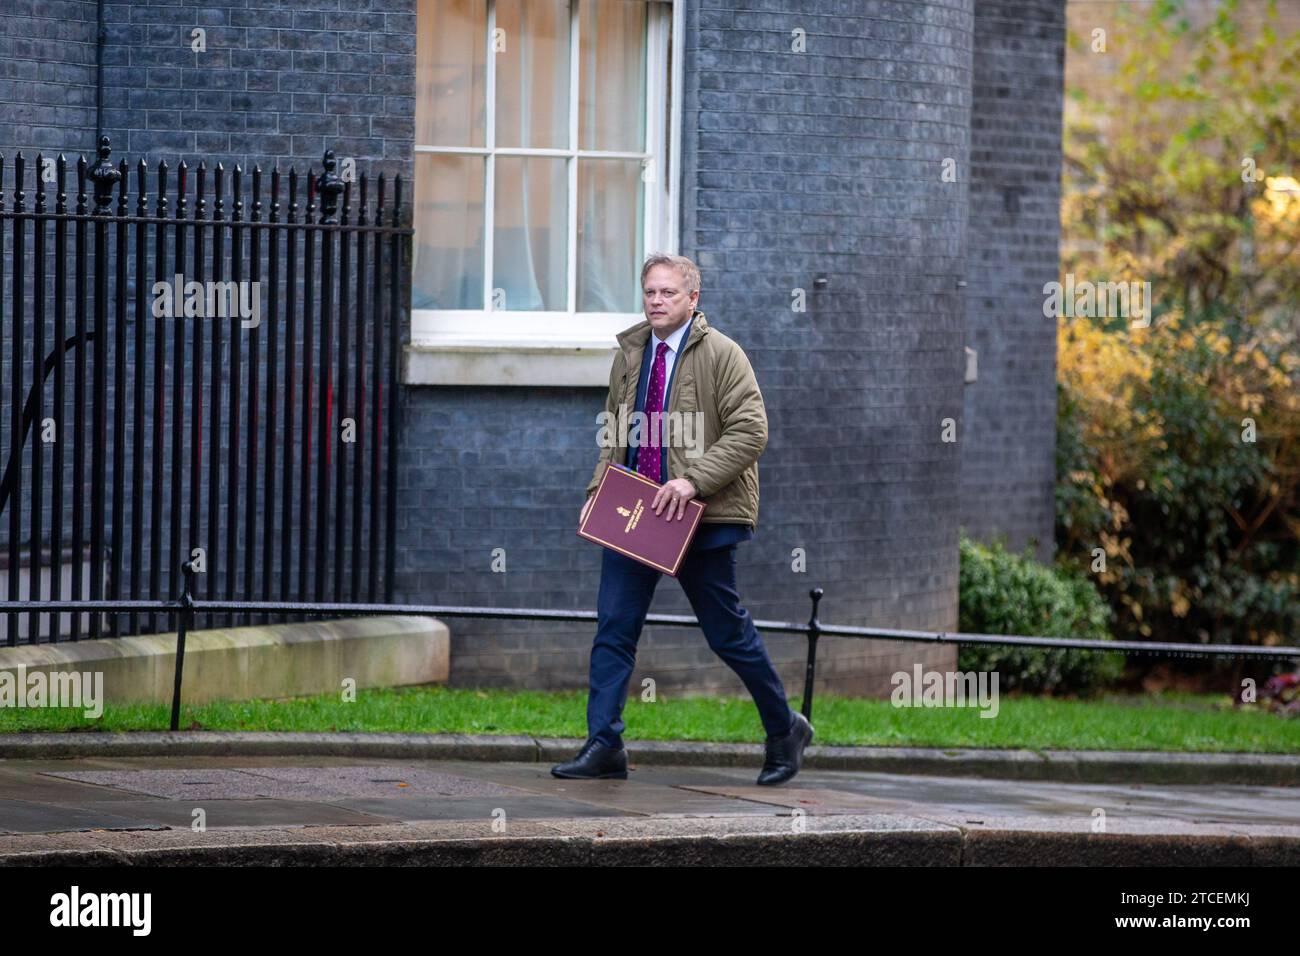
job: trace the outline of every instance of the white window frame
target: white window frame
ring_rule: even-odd
[[[617,333],[645,318],[642,312],[519,311],[492,309],[495,156],[549,156],[567,159],[567,300],[571,310],[576,305],[577,267],[577,160],[592,156],[620,159],[640,159],[654,167],[656,157],[668,157],[667,183],[658,172],[645,185],[644,250],[677,253],[680,214],[682,68],[684,35],[683,0],[648,0],[645,153],[579,150],[578,70],[580,65],[579,4],[570,2],[570,85],[569,148],[563,149],[495,147],[495,55],[491,47],[495,26],[495,0],[487,0],[485,147],[442,147],[415,145],[415,154],[470,155],[486,156],[484,308],[475,310],[411,309],[411,337],[403,364],[403,381],[410,384],[573,385],[606,385]],[[673,92],[668,118],[671,130],[663,128],[669,83]],[[671,62],[662,70],[671,30]]]

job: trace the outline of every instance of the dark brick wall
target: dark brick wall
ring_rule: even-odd
[[[957,284],[963,273],[971,45],[971,2],[955,2],[862,4],[850,17],[838,2],[806,3],[790,14],[786,5],[725,3],[701,11],[689,74],[683,248],[702,263],[712,313],[744,343],[765,389],[771,435],[760,469],[766,524],[746,558],[749,605],[757,617],[806,618],[805,593],[811,584],[825,587],[824,621],[938,629],[956,624],[957,446],[939,440],[942,418],[960,418],[962,301]],[[919,659],[933,666],[952,661],[951,650],[830,639],[819,652],[819,684],[831,691],[878,693],[888,688],[888,674]],[[783,676],[795,691],[801,642],[782,641]],[[791,312],[791,289],[808,290],[808,312]],[[789,570],[793,548],[807,550],[807,574]],[[794,29],[806,31],[806,53],[788,53]],[[943,160],[956,163],[957,182],[941,182]],[[829,280],[820,292],[813,282],[819,273]]]
[[[38,152],[56,156],[61,150],[71,155],[91,148],[95,122],[95,33],[96,5],[94,0],[8,0],[0,6],[0,152],[6,157],[7,179],[12,180],[12,158],[19,149],[32,160]]]
[[[106,0],[104,124],[117,155],[158,160],[254,165],[318,163],[326,147],[357,160],[358,168],[410,174],[414,116],[415,0],[228,0],[209,4],[182,0]],[[91,0],[7,0],[0,12],[0,150],[91,152],[94,142],[96,4]],[[191,50],[192,30],[206,29],[206,53]]]
[[[1042,314],[1044,284],[1058,279],[1061,125],[1066,0],[977,0],[975,12],[976,46],[972,119],[968,292],[966,342],[978,351],[978,380],[966,390],[966,423],[962,438],[961,519],[970,534],[984,541],[1003,534],[1014,550],[1034,541],[1040,561],[1053,554],[1056,323]]]
[[[415,0],[276,0],[199,3],[176,0],[108,0],[105,84],[112,94],[105,117],[106,131],[134,157],[144,154],[159,159],[271,165],[318,163],[326,147],[356,159],[359,170],[410,173],[414,117]],[[191,50],[192,30],[206,29],[207,52]]]

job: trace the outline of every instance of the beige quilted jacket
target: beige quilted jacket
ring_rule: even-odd
[[[698,498],[707,504],[702,523],[746,523],[757,528],[759,489],[757,460],[767,444],[768,428],[764,402],[748,357],[737,343],[708,324],[702,311],[694,311],[690,333],[676,361],[666,410],[668,422],[668,478],[686,478],[695,486]],[[652,333],[650,323],[644,320],[618,334],[619,347],[612,364],[604,418],[615,441],[602,448],[593,476],[586,489],[588,497],[595,491],[609,462],[627,465],[628,444],[643,354]],[[680,412],[680,427],[674,423],[673,412]],[[617,427],[621,405],[624,428]]]

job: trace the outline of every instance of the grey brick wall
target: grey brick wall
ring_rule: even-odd
[[[37,152],[56,155],[62,150],[71,155],[90,149],[95,125],[95,33],[96,7],[94,0],[7,0],[0,8],[0,149],[10,170],[14,154],[20,150],[33,160]]]
[[[342,4],[335,0],[228,0],[211,4],[177,0],[108,0],[105,85],[113,93],[106,98],[105,127],[118,149],[157,160],[239,164],[318,164],[326,147],[357,160],[358,169],[410,173],[414,117],[415,0],[359,0]],[[206,29],[206,53],[191,50],[193,29]]]
[[[794,14],[782,3],[724,3],[700,12],[687,81],[685,251],[698,259],[705,273],[707,310],[746,346],[764,389],[772,435],[760,466],[766,524],[746,558],[747,600],[756,617],[805,618],[807,586],[824,586],[823,620],[940,629],[956,622],[957,447],[940,440],[941,419],[961,417],[960,344],[964,310],[957,284],[965,268],[966,181],[941,182],[943,160],[966,167],[970,115],[971,2],[931,3],[802,3]],[[935,667],[951,661],[951,650],[831,640],[819,652],[819,686],[843,693],[882,693],[893,670],[919,659]],[[800,641],[787,641],[779,652],[789,690],[797,693]],[[808,312],[791,312],[791,289],[808,289]],[[790,572],[793,548],[806,548],[808,573]],[[789,53],[793,30],[805,30],[807,53]],[[813,282],[819,273],[829,280],[820,292]]]
[[[1033,541],[1040,561],[1053,555],[1055,462],[1056,323],[1042,314],[1044,284],[1058,279],[1061,129],[1066,0],[977,0],[975,12],[976,46],[972,123],[967,343],[978,351],[978,379],[966,391],[966,424],[962,437],[961,519],[971,535],[984,541],[1003,536],[1016,551]]]

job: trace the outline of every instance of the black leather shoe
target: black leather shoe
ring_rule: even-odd
[[[785,736],[767,740],[765,744],[766,755],[764,765],[757,779],[758,785],[773,785],[787,781],[795,775],[801,767],[804,749],[811,740],[814,732],[813,727],[801,713],[794,712],[794,726]]]
[[[625,748],[615,749],[600,744],[594,739],[589,739],[573,760],[552,767],[551,772],[554,777],[566,779],[627,779],[627,753]]]

